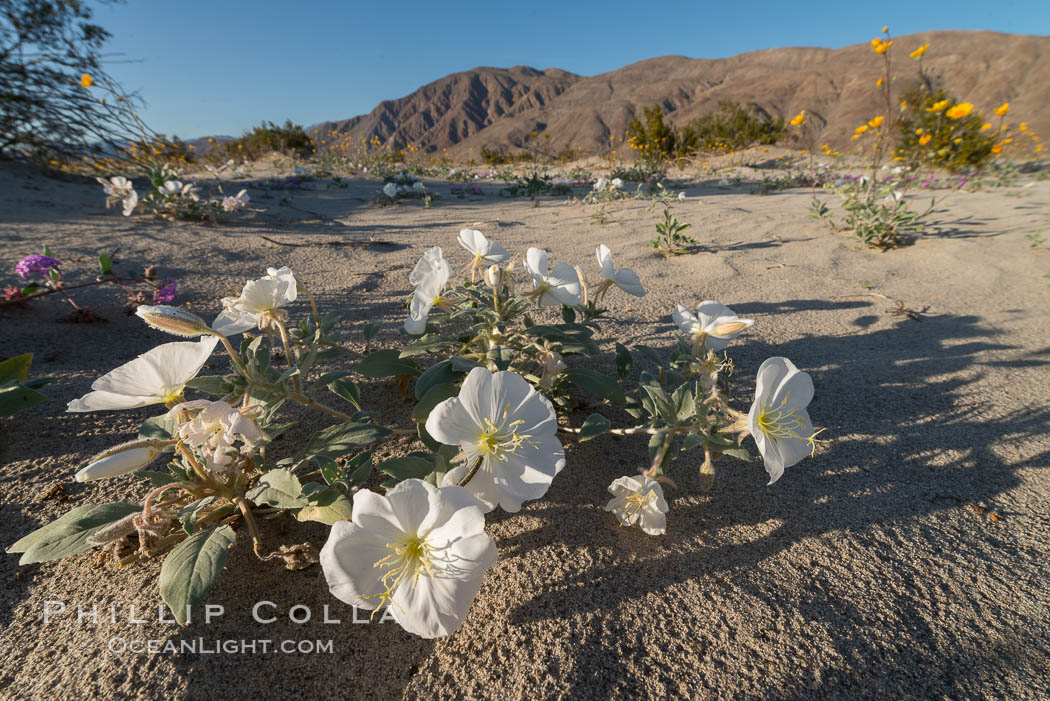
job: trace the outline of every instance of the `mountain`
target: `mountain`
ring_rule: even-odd
[[[319,126],[320,137],[335,129],[357,143],[375,137],[394,146],[418,145],[430,153],[447,149],[453,156],[477,155],[483,147],[518,150],[541,138],[543,151],[554,154],[568,149],[593,152],[622,137],[629,121],[646,106],[660,104],[670,122],[679,125],[716,108],[720,99],[755,103],[769,114],[788,118],[805,108],[812,128],[821,129],[820,142],[846,146],[855,126],[887,110],[875,87],[883,62],[867,43],[836,49],[793,47],[750,52],[723,59],[696,59],[670,55],[641,61],[607,73],[585,77],[559,70],[480,68],[444,77],[403,98],[383,102],[369,114]],[[989,118],[995,106],[1010,101],[1010,119],[1028,121],[1036,133],[1050,134],[1050,37],[1007,34],[985,31],[935,31],[893,38],[894,95],[902,95],[918,83],[915,62],[907,54],[922,44],[931,44],[924,60],[928,70],[949,93],[973,104]],[[551,136],[531,137],[532,132]]]

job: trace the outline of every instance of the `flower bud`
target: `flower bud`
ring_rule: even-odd
[[[502,285],[503,272],[499,265],[492,265],[485,271],[485,282],[491,287],[496,288]]]
[[[75,479],[79,482],[85,482],[108,478],[130,473],[145,468],[156,458],[171,441],[155,439],[146,439],[127,442],[113,447],[93,457],[90,463],[76,474]]]
[[[213,333],[205,321],[198,316],[189,312],[169,306],[159,306],[139,305],[135,313],[151,327],[174,335],[186,337],[193,337]]]

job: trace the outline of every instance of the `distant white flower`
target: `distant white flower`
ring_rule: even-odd
[[[250,197],[245,189],[243,189],[238,192],[236,196],[227,196],[222,199],[222,207],[225,212],[234,212],[246,206],[250,201]]]
[[[483,264],[499,264],[510,260],[510,254],[503,246],[496,242],[488,240],[480,231],[468,229],[462,229],[459,234],[458,240],[461,246],[474,256],[471,265],[473,271]]]
[[[720,179],[718,184],[723,187],[729,186],[730,185],[730,181],[725,178],[721,178],[723,179]]]
[[[681,305],[677,305],[672,317],[679,328],[690,337],[694,344],[706,339],[706,348],[716,352],[723,350],[739,333],[753,324],[753,320],[740,318],[729,308],[717,302],[708,300],[701,302],[695,315]]]
[[[593,191],[599,191],[603,190],[607,187],[608,183],[607,179],[603,177],[599,177],[596,181],[593,187]]]
[[[425,192],[426,189],[424,185],[421,181],[417,181],[412,184],[412,189],[417,192]]]
[[[90,459],[89,464],[76,473],[75,478],[76,482],[86,482],[114,477],[144,469],[157,458],[171,441],[152,439],[139,439],[112,447]]]
[[[131,190],[127,196],[122,200],[122,212],[123,216],[127,217],[131,215],[138,204],[139,198],[136,191]]]
[[[286,315],[280,308],[295,301],[297,297],[297,283],[292,272],[288,267],[276,268],[267,268],[267,276],[245,284],[239,297],[222,298],[224,310],[214,321],[212,327],[216,331],[226,336],[238,334],[255,327],[262,329],[267,327],[275,321],[283,321]]]
[[[664,498],[661,485],[650,476],[640,475],[636,477],[628,476],[617,478],[607,489],[614,497],[604,508],[615,515],[623,526],[639,525],[647,535],[663,535],[666,529],[666,514],[668,506]]]
[[[336,521],[320,554],[320,562],[331,593],[345,603],[373,611],[384,604],[398,623],[407,631],[426,639],[452,634],[459,628],[479,590],[485,572],[498,560],[494,542],[484,533],[484,516],[480,504],[459,486],[436,487],[417,479],[407,479],[383,495],[364,489],[354,495],[351,521]]]
[[[632,270],[624,268],[616,272],[612,259],[610,249],[604,243],[597,248],[597,258],[602,270],[603,280],[598,286],[595,292],[595,297],[599,298],[612,286],[616,286],[628,294],[638,297],[643,297],[646,293],[638,275]]]
[[[441,256],[440,247],[434,247],[423,256],[410,276],[416,286],[409,306],[409,317],[405,322],[403,327],[408,334],[417,335],[424,332],[430,310],[436,305],[441,305],[443,301],[441,294],[444,290],[451,273],[449,265]]]
[[[785,468],[794,465],[811,453],[815,446],[815,432],[806,408],[812,399],[814,392],[812,380],[807,373],[799,371],[791,361],[782,357],[772,357],[763,362],[757,373],[755,398],[747,418],[748,429],[755,440],[772,484],[780,478]]]
[[[678,193],[677,199],[680,201],[684,201],[687,199],[684,191],[682,191]]]
[[[196,201],[198,200],[197,189],[192,183],[183,183],[178,180],[167,180],[157,189],[164,198],[175,197],[186,197]]]
[[[176,423],[175,435],[185,443],[201,452],[205,458],[207,468],[215,473],[225,471],[238,451],[234,445],[239,440],[251,447],[266,440],[267,436],[258,426],[255,421],[224,401],[195,400],[178,404],[167,413],[166,418]]]
[[[573,307],[580,305],[582,288],[576,269],[566,263],[559,261],[549,273],[547,255],[545,250],[534,248],[528,248],[524,265],[526,270],[533,279],[534,291],[532,295],[538,299],[541,306],[556,306],[563,305]]]
[[[622,189],[623,185],[623,180],[619,178],[613,178],[609,184],[612,188],[617,190]]]
[[[443,484],[456,484],[481,460],[477,471],[465,488],[490,511],[498,505],[510,513],[520,510],[522,502],[542,497],[547,491],[553,479],[565,465],[564,451],[556,436],[557,425],[555,412],[550,402],[540,394],[522,376],[509,371],[491,373],[486,368],[473,368],[464,381],[458,396],[439,403],[431,412],[425,424],[426,431],[440,443],[460,446],[463,463],[446,474]]]
[[[214,336],[206,336],[195,342],[173,342],[160,345],[95,380],[91,386],[93,391],[68,403],[66,411],[73,412],[134,408],[161,403],[180,403],[186,382],[195,377],[210,356],[219,340]]]
[[[109,201],[118,201],[123,200],[135,191],[132,182],[123,176],[113,176],[107,180],[102,178],[95,178],[103,186],[105,195]]]
[[[435,246],[425,251],[409,276],[409,281],[413,286],[417,286],[433,271],[445,271],[446,281],[451,274],[451,269],[447,261],[443,257],[442,250],[439,246]]]
[[[397,196],[398,192],[398,185],[392,182],[388,182],[383,186],[382,191],[385,196],[391,199],[393,199]]]

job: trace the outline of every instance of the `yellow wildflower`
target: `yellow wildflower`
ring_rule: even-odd
[[[882,124],[884,120],[883,116],[879,115],[869,120],[868,125],[873,129],[878,129]]]
[[[973,105],[970,103],[961,103],[952,107],[945,112],[946,116],[951,119],[959,119],[970,114],[973,109]]]
[[[981,131],[986,131],[992,128],[990,123],[985,123],[980,127]]]
[[[805,117],[805,110],[801,110],[791,121],[790,119],[790,124],[794,126],[800,126],[806,124]]]
[[[949,100],[945,99],[937,102],[925,110],[932,113],[941,111],[945,109],[949,104]]]
[[[1002,152],[1002,145],[997,143],[991,149],[991,153],[996,154],[996,155]]]
[[[881,76],[877,81],[876,84],[877,87],[882,87],[884,80]]]
[[[915,134],[921,136],[924,132],[925,131],[921,128],[920,128],[915,131]]]
[[[920,145],[924,146],[930,142],[933,136],[929,134],[924,134],[919,140]]]
[[[1028,123],[1026,122],[1021,122],[1019,125],[1019,129],[1022,131],[1027,131],[1028,127]]]
[[[868,131],[869,127],[867,124],[862,124],[855,129],[855,134],[859,135],[863,134]]]
[[[1001,117],[1006,115],[1009,111],[1009,102],[1005,102],[994,110],[994,114]]]
[[[914,51],[909,54],[910,57],[918,59],[922,57],[926,52],[929,47],[929,44],[923,44]]]
[[[888,26],[883,26],[881,31],[884,33],[888,33]]]
[[[82,87],[87,88],[91,87],[93,85],[94,81],[91,75],[85,72],[80,79],[80,83]]]
[[[888,51],[893,42],[888,40],[877,39],[872,41],[872,45],[873,49],[876,54],[883,55]]]

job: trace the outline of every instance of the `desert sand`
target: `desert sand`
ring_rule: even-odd
[[[808,189],[763,196],[693,175],[674,210],[703,244],[703,251],[667,260],[644,247],[659,216],[636,199],[609,205],[607,225],[592,223],[593,208],[561,198],[507,199],[485,182],[483,197],[456,199],[442,182],[426,180],[442,197],[428,210],[416,201],[378,209],[370,204],[377,180],[351,180],[348,188],[294,193],[291,208],[253,191],[253,205],[266,210],[214,226],[106,212],[98,185],[5,167],[0,172],[0,271],[12,283],[14,263],[49,243],[68,270],[90,275],[97,252],[110,252],[121,267],[154,263],[179,282],[178,302],[211,319],[219,300],[271,265],[288,264],[325,307],[346,310],[345,332],[358,345],[363,323],[383,319],[378,345],[396,346],[411,266],[426,247],[440,244],[457,268],[468,261],[454,241],[461,227],[475,227],[516,253],[537,245],[593,273],[597,243],[609,244],[618,264],[636,269],[650,292],[643,300],[619,296],[600,340],[669,349],[678,334],[669,316],[675,305],[717,299],[757,323],[731,346],[738,409],[749,405],[755,372],[764,358],[783,354],[812,375],[818,391],[809,412],[831,441],[770,487],[760,464],[724,459],[711,492],[699,491],[699,459],[674,462],[667,535],[654,537],[621,526],[603,509],[610,481],[644,467],[645,440],[608,436],[582,444],[565,437],[568,464],[545,497],[512,514],[497,510],[487,520],[500,554],[460,632],[435,642],[414,638],[392,623],[353,624],[350,609],[329,595],[319,566],[292,573],[254,559],[243,537],[207,602],[225,606],[224,616],[184,628],[158,621],[157,561],[112,573],[90,552],[66,561],[18,568],[16,555],[2,556],[0,695],[9,698],[320,698],[991,698],[1050,698],[1050,520],[1050,400],[1049,256],[1032,253],[1025,236],[1050,224],[1050,185],[953,195],[932,231],[910,246],[880,254],[808,217]],[[65,402],[83,394],[98,375],[169,339],[121,311],[118,296],[93,292],[82,297],[110,322],[72,325],[55,321],[68,310],[57,300],[0,312],[0,357],[34,352],[34,374],[54,376],[47,403],[0,423],[0,543],[5,545],[78,505],[144,497],[147,485],[132,478],[77,484],[72,476],[88,456],[130,436],[155,409],[66,415]],[[115,654],[111,640],[197,640],[331,641],[331,652],[247,654]],[[365,402],[390,423],[405,422],[409,410],[388,381],[364,383]],[[281,519],[266,524],[267,543],[325,542],[327,527]],[[273,624],[255,623],[251,606],[272,601]],[[65,601],[68,610],[43,624],[46,601]],[[309,623],[290,623],[289,608],[310,607]],[[76,619],[76,606],[99,608],[98,621]],[[405,437],[380,451],[391,454],[415,449]],[[342,624],[323,623],[325,605]],[[147,623],[130,623],[129,606]],[[592,365],[612,369],[609,357]]]

